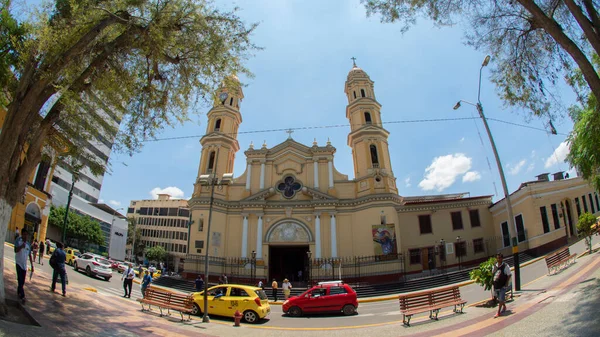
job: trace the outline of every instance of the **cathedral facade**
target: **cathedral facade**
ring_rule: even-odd
[[[559,224],[547,233],[545,225],[525,211],[520,212],[521,219],[511,231],[506,224],[506,213],[502,211],[502,201],[493,205],[491,196],[471,197],[465,194],[403,197],[399,195],[388,149],[388,131],[382,126],[381,107],[376,98],[373,82],[366,72],[354,65],[347,77],[344,91],[347,97],[346,116],[350,125],[347,145],[351,147],[354,166],[354,180],[337,171],[334,163],[336,148],[329,143],[306,145],[297,142],[291,137],[270,149],[264,143],[260,148],[252,146],[245,151],[246,170],[240,177],[232,177],[235,156],[240,149],[237,138],[239,126],[242,122],[241,101],[244,96],[240,86],[223,86],[213,107],[209,112],[206,134],[200,140],[202,147],[201,158],[193,194],[190,200],[189,250],[184,262],[184,275],[191,277],[203,272],[203,258],[208,248],[211,275],[224,273],[246,275],[262,279],[312,279],[327,278],[395,280],[402,275],[475,263],[499,252],[511,253],[510,237],[518,237],[518,245],[523,250],[531,249],[528,238],[537,235],[536,227],[542,228],[544,235],[535,241],[536,247],[545,245],[548,249],[566,243],[569,234],[564,201],[561,210],[560,201],[551,208],[560,212]],[[581,179],[567,179],[572,183],[559,188],[560,200],[571,200],[571,208],[576,196],[595,192]],[[533,205],[520,202],[535,214],[540,201],[536,199]],[[546,190],[545,199],[554,195]]]

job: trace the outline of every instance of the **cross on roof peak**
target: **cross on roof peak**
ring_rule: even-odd
[[[353,62],[353,67],[357,67],[356,63],[355,60],[356,62],[356,57],[351,57],[351,59]]]
[[[289,129],[284,132],[288,133],[288,139],[292,139],[292,134],[294,131],[293,129]]]

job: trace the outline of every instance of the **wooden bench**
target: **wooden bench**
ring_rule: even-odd
[[[463,309],[467,301],[461,299],[460,294],[460,290],[458,286],[450,286],[433,290],[429,290],[411,294],[399,295],[400,311],[403,316],[403,324],[410,327],[410,318],[415,314],[429,311],[429,319],[438,320],[439,310],[445,307],[454,306],[454,313],[463,313]]]
[[[556,272],[564,267],[569,265],[570,263],[575,261],[577,254],[570,254],[569,246],[555,253],[550,255],[545,258],[546,264],[550,274],[552,274],[552,271]]]
[[[190,314],[192,313],[194,303],[192,295],[181,294],[155,287],[147,287],[144,298],[139,298],[136,300],[142,304],[142,311],[150,311],[152,304],[160,309],[160,317],[164,316],[163,309],[167,309],[167,315],[170,315],[170,310],[178,311],[181,316],[181,321],[184,321],[184,313],[188,314],[188,321],[191,320]],[[144,308],[144,304],[148,305],[148,309]]]

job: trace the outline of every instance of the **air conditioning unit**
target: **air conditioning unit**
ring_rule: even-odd
[[[197,253],[200,254],[202,253],[202,249],[197,249]]]

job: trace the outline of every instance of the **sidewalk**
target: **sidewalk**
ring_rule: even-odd
[[[460,315],[452,314],[451,307],[440,313],[440,320],[436,322],[422,316],[413,318],[411,327],[403,327],[400,315],[396,321],[359,327],[324,328],[312,327],[290,329],[246,324],[239,328],[231,327],[232,323],[214,320],[208,324],[201,323],[200,317],[193,317],[191,322],[179,322],[178,313],[168,317],[159,317],[157,313],[143,313],[136,301],[90,292],[75,285],[68,287],[66,299],[49,291],[50,275],[39,272],[32,281],[26,283],[27,303],[26,308],[42,327],[20,325],[0,320],[0,335],[15,336],[164,336],[212,336],[279,337],[283,335],[343,337],[380,335],[415,335],[419,336],[472,334],[477,336],[490,334],[495,332],[501,335],[521,335],[520,330],[533,334],[540,325],[531,323],[531,319],[543,314],[552,299],[564,300],[564,294],[570,296],[578,287],[596,285],[600,276],[600,252],[589,256],[581,257],[578,262],[556,275],[541,278],[523,287],[523,291],[517,293],[515,301],[509,302],[507,315],[498,319],[493,319],[494,309],[472,306],[465,309],[465,314]],[[7,296],[13,296],[16,292],[16,276],[11,265],[7,265],[4,270]],[[562,319],[570,319],[572,324],[585,323],[578,321],[578,312],[560,319],[543,319],[542,327],[548,332],[553,332],[552,326],[562,324]],[[596,283],[581,282],[596,277]],[[577,310],[577,306],[562,309]],[[307,325],[317,321],[307,320]]]

